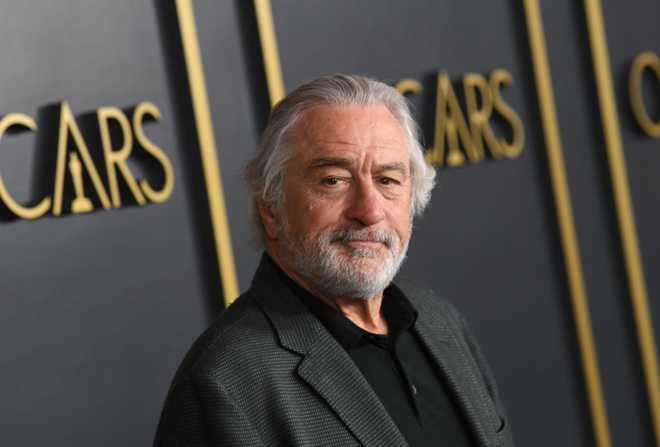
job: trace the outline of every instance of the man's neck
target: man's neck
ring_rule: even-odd
[[[388,327],[385,319],[382,314],[381,308],[383,296],[381,292],[380,294],[367,300],[352,298],[333,298],[332,304],[315,294],[315,296],[335,308],[343,314],[355,324],[364,330],[371,333],[385,335],[388,333]]]
[[[308,281],[294,270],[279,254],[276,250],[267,249],[267,253],[283,272],[299,285],[308,291],[315,297],[340,312],[357,326],[366,331],[375,334],[387,335],[388,331],[387,323],[382,313],[381,308],[383,296],[382,292],[367,299],[361,298],[328,296],[321,293]]]

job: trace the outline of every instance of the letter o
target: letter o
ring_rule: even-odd
[[[632,110],[635,117],[640,127],[650,136],[656,138],[660,138],[660,121],[653,121],[649,116],[643,102],[642,93],[642,77],[645,69],[650,68],[654,70],[658,82],[660,82],[660,56],[650,52],[645,52],[638,55],[634,60],[631,67],[629,77],[629,93]]]

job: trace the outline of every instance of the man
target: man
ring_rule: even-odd
[[[194,345],[177,373],[166,401],[155,442],[155,446],[487,446],[513,446],[510,429],[492,375],[463,319],[452,306],[429,291],[391,282],[406,254],[414,216],[421,213],[429,200],[435,173],[425,162],[412,117],[404,98],[388,85],[361,76],[335,75],[315,80],[296,89],[273,109],[256,158],[249,164],[245,175],[254,197],[255,220],[266,251],[249,289],[230,306]]]

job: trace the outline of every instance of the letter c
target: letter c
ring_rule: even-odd
[[[47,212],[51,206],[51,198],[47,196],[41,200],[38,204],[33,207],[27,207],[18,203],[12,198],[7,189],[0,175],[0,199],[12,213],[21,218],[30,220],[39,218]],[[21,126],[34,131],[38,130],[35,122],[30,116],[19,113],[11,113],[0,119],[0,140],[5,132],[10,128],[14,126]]]
[[[405,95],[409,93],[414,94],[419,94],[423,89],[423,88],[419,81],[410,78],[406,78],[401,80],[395,85],[395,88],[401,95]]]

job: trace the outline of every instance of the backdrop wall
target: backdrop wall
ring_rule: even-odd
[[[235,293],[248,287],[260,254],[251,241],[249,199],[241,179],[242,167],[252,157],[277,88],[285,90],[326,73],[343,72],[367,74],[405,89],[419,119],[429,160],[438,167],[438,181],[429,210],[418,220],[403,273],[453,301],[467,315],[495,372],[510,413],[517,443],[523,446],[659,445],[660,413],[655,325],[660,324],[660,244],[659,227],[660,105],[660,6],[651,0],[598,2],[473,0],[361,1],[127,1],[2,2],[0,21],[0,379],[0,444],[15,446],[60,445],[150,445],[167,389],[184,352]],[[592,58],[604,42],[610,66]],[[630,219],[637,244],[620,236]],[[598,11],[602,11],[605,39],[597,33]],[[615,158],[617,134],[623,159]],[[611,73],[611,85],[596,76]],[[206,118],[214,137],[204,134]],[[616,103],[607,108],[608,91]],[[190,52],[198,47],[201,61]]]

